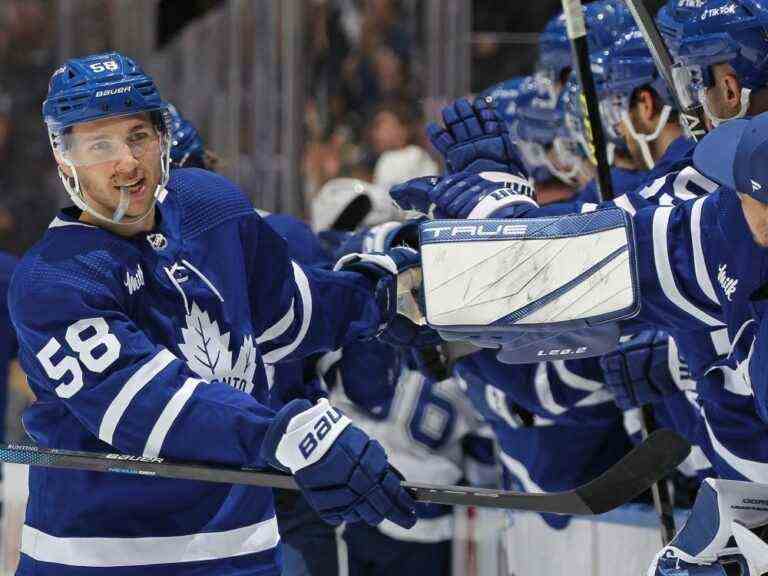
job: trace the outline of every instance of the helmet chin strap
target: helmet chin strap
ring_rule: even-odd
[[[638,143],[645,163],[648,169],[652,169],[656,165],[650,150],[649,143],[657,140],[666,125],[667,125],[672,109],[670,105],[664,105],[660,114],[660,118],[654,131],[650,134],[641,133],[637,131],[627,110],[622,110],[622,120],[631,137]]]
[[[706,94],[706,89],[701,89],[699,92],[699,100],[702,104],[705,113],[711,124],[715,127],[728,120],[733,119],[737,119],[745,117],[750,103],[751,89],[742,87],[741,91],[740,106],[739,112],[734,116],[727,118],[723,118],[716,115],[709,106]]]

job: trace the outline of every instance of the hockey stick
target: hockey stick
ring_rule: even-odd
[[[598,197],[601,201],[614,199],[610,170],[607,155],[606,140],[602,125],[596,88],[592,73],[584,14],[581,0],[562,0],[563,9],[577,73],[582,89],[582,106],[586,108],[587,116],[585,124],[587,141],[590,146],[592,159],[597,168]]]
[[[403,482],[404,486],[416,500],[452,505],[469,505],[574,515],[589,515],[605,513],[626,503],[676,468],[687,456],[691,448],[688,442],[670,430],[662,430],[652,435],[599,477],[574,490],[553,493],[535,494],[457,486],[440,486]],[[169,478],[292,489],[299,489],[291,476],[250,469],[182,462],[172,462],[159,458],[61,450],[22,445],[0,445],[0,462],[46,467],[119,473],[161,478]]]
[[[673,62],[669,51],[659,32],[654,20],[648,11],[643,0],[625,0],[628,7],[651,53],[657,69],[667,85],[680,113],[680,117],[689,135],[697,141],[706,134],[706,130],[704,121],[705,115],[701,105],[684,107],[680,95],[677,90],[673,75]]]
[[[671,485],[671,479],[664,478],[655,483],[651,487],[651,492],[655,510],[659,518],[660,528],[660,534],[663,546],[665,546],[674,538],[676,530],[674,516],[674,508]],[[647,404],[640,407],[641,413],[641,431],[644,439],[653,434],[657,427],[652,405]]]

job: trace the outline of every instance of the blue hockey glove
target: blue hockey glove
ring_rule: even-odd
[[[647,330],[642,332],[619,344],[616,350],[601,357],[600,361],[603,371],[606,385],[613,393],[616,404],[624,410],[661,401],[664,397],[679,392],[679,388],[672,374],[669,359],[668,335],[660,331]]]
[[[394,201],[403,209],[416,209],[436,219],[454,219],[509,218],[522,216],[529,209],[537,206],[534,189],[530,182],[515,175],[495,172],[485,172],[481,174],[462,172],[439,179],[433,177],[417,178],[391,188],[390,194]]]
[[[392,186],[389,191],[390,196],[397,206],[403,210],[409,211],[415,211],[426,216],[432,217],[434,208],[430,195],[433,189],[442,179],[442,177],[434,176],[427,176],[412,179],[401,184]]]
[[[495,171],[520,175],[523,179],[527,179],[528,174],[519,152],[511,139],[507,125],[493,106],[490,98],[478,98],[471,104],[467,99],[460,99],[442,109],[443,127],[432,123],[428,125],[427,130],[431,142],[445,159],[448,174],[466,171],[476,173],[487,171]]]
[[[365,521],[373,526],[387,519],[405,528],[411,528],[416,522],[415,501],[401,485],[402,475],[388,463],[387,456],[380,444],[351,423],[349,419],[323,399],[313,406],[308,400],[298,399],[289,403],[278,412],[268,430],[261,447],[261,457],[274,467],[291,472],[307,500],[325,521],[333,525],[349,522]]]
[[[415,272],[419,276],[420,258],[419,253],[409,247],[396,247],[385,253],[349,254],[338,260],[333,269],[358,272],[366,276],[375,283],[374,296],[379,306],[383,320],[377,337],[388,344],[404,347],[421,347],[435,345],[441,341],[440,336],[423,321],[423,311],[419,321],[414,321],[416,314],[405,315],[397,310],[403,311],[403,307],[398,301],[420,300],[420,280],[417,285],[412,279]]]

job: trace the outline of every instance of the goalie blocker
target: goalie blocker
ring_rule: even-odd
[[[469,341],[478,346],[500,348],[498,359],[508,363],[528,363],[545,360],[568,359],[601,355],[615,348],[619,334],[618,322],[636,315],[639,311],[638,278],[631,222],[621,209],[609,209],[588,213],[552,218],[501,220],[437,220],[423,223],[420,228],[421,251],[426,322],[445,339]]]

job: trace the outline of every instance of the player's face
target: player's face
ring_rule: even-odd
[[[161,148],[159,135],[146,113],[122,118],[105,119],[76,125],[72,131],[70,156],[75,166],[83,195],[90,206],[104,216],[111,217],[119,205],[123,191],[128,194],[129,204],[124,217],[137,217],[145,214],[152,204],[155,191],[161,180]],[[64,165],[64,169],[69,175],[71,168]]]
[[[711,70],[714,85],[705,89],[705,96],[709,110],[718,118],[727,119],[735,117],[739,113],[741,106],[741,86],[735,72],[729,63],[712,65]],[[707,118],[708,129],[713,129],[711,122]]]

